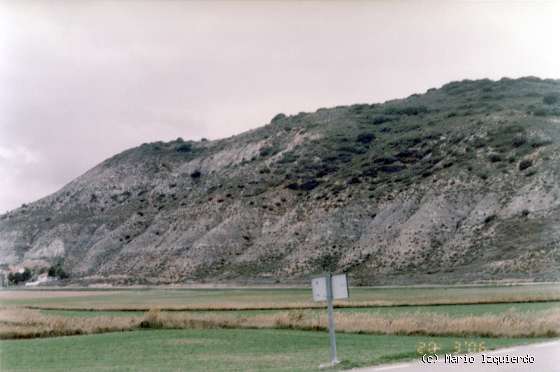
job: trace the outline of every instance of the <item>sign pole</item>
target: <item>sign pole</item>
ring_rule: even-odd
[[[338,299],[349,299],[348,282],[346,273],[334,275],[330,272],[317,277],[312,278],[311,282],[313,295],[313,300],[317,302],[327,301],[328,319],[328,327],[330,342],[330,351],[331,363],[322,365],[318,367],[323,368],[332,367],[339,363],[337,356],[335,332],[334,312],[333,307],[333,300]]]
[[[333,312],[333,299],[332,278],[332,274],[328,273],[326,276],[327,298],[328,316],[328,322],[331,350],[330,348],[331,363],[333,366],[339,363],[336,353],[336,347],[335,326]]]

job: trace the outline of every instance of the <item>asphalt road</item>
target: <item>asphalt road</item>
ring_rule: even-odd
[[[450,363],[445,361],[445,354],[438,355],[438,360],[431,363],[423,362],[421,358],[412,362],[357,369],[352,370],[356,372],[375,372],[379,371],[402,372],[431,371],[472,372],[508,372],[512,371],[551,372],[560,372],[560,340],[556,340],[558,341],[527,345],[467,355],[474,357],[474,363],[466,363],[462,360],[455,364]],[[495,364],[493,363],[503,361],[506,356],[529,357],[533,357],[533,363],[529,363],[529,358],[525,359],[526,363],[507,363]],[[483,354],[484,360],[488,363],[483,363]]]

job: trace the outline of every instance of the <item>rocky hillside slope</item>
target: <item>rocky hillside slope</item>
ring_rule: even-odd
[[[288,116],[279,114],[266,126],[217,141],[182,141],[146,143],[108,159],[48,197],[0,216],[0,264],[46,265],[60,260],[75,280],[123,283],[182,283],[195,281],[276,282],[303,282],[311,274],[326,270],[349,271],[354,284],[442,283],[499,280],[560,280],[560,147],[560,81],[524,78],[454,82],[422,94],[378,104],[359,104]]]

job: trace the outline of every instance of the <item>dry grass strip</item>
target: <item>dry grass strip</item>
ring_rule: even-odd
[[[38,310],[20,309],[9,309],[7,310],[0,310],[0,339],[32,338],[88,334],[130,330],[138,328],[140,320],[129,317],[71,317],[43,315]]]
[[[293,310],[270,314],[262,314],[244,317],[225,312],[213,313],[191,313],[163,312],[158,309],[149,310],[143,318],[102,316],[98,317],[72,317],[41,314],[38,310],[22,309],[0,310],[0,339],[47,337],[98,333],[133,330],[143,328],[162,329],[261,328],[289,329],[323,331],[327,329],[327,319],[325,314],[300,310]],[[487,315],[456,317],[438,314],[426,314],[382,315],[363,313],[339,313],[335,315],[337,330],[341,332],[404,335],[452,336],[521,337],[560,337],[560,310],[553,309],[536,313],[524,313],[508,311],[498,315]]]
[[[339,313],[335,315],[336,327],[338,331],[354,333],[391,334],[398,335],[461,336],[514,337],[555,337],[560,335],[560,310],[550,310],[541,312],[537,315],[520,313],[509,311],[499,315],[489,315],[458,317],[454,317],[438,314],[411,314],[395,316],[382,316],[374,314],[360,313]],[[247,317],[236,317],[225,314],[185,314],[161,312],[157,310],[152,310],[145,315],[140,327],[151,328],[273,328],[307,330],[327,330],[327,315],[301,311],[290,311],[272,314],[265,314]]]

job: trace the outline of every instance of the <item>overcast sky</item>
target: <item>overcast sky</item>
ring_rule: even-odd
[[[36,2],[0,1],[0,213],[51,193],[106,158],[129,147],[156,140],[215,138],[225,137],[265,124],[278,112],[292,114],[324,107],[361,102],[376,102],[422,92],[453,80],[528,76],[560,78],[560,2],[423,2],[419,1],[401,2],[206,2],[155,1],[151,2],[51,1]]]

